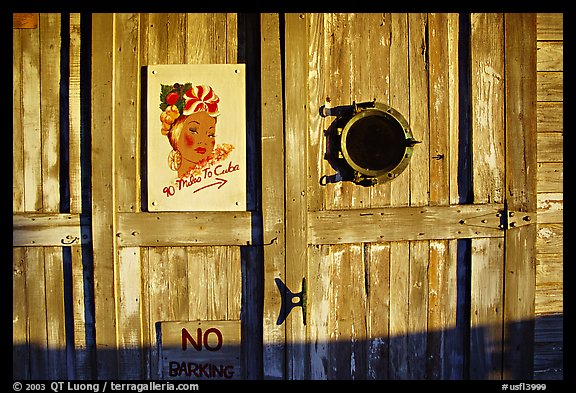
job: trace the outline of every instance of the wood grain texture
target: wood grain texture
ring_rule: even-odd
[[[504,55],[503,14],[472,14],[471,18],[472,98],[472,143],[474,203],[502,203],[505,196],[504,191],[504,134],[505,130],[504,85]]]
[[[563,22],[564,18],[562,13],[537,13],[537,34],[538,40],[559,41],[563,41]]]
[[[40,30],[39,40],[42,44],[40,48],[40,98],[42,153],[42,204],[44,212],[58,212],[60,207],[60,86],[60,38],[61,34],[60,27],[61,23],[59,14],[42,13],[39,18]]]
[[[276,276],[285,281],[285,226],[284,209],[285,203],[284,174],[284,120],[282,115],[283,99],[280,77],[282,73],[280,47],[280,26],[278,14],[262,14],[260,18],[262,57],[261,63],[262,105],[262,162],[267,164],[262,166],[262,188],[267,191],[262,194],[263,239],[268,246],[264,248],[263,334],[263,378],[280,379],[285,377],[285,351],[284,347],[285,337],[285,327],[275,325],[281,297],[274,281]]]
[[[502,237],[504,233],[497,228],[501,220],[495,215],[504,207],[498,204],[488,204],[486,205],[459,205],[436,207],[431,206],[421,207],[394,207],[378,209],[366,209],[338,210],[309,212],[308,222],[309,240],[310,244],[326,244],[393,241],[435,239],[447,239],[489,237]]]
[[[285,236],[286,270],[286,279],[285,283],[294,293],[299,292],[302,285],[302,278],[306,276],[307,262],[307,249],[306,232],[302,230],[306,225],[307,217],[306,213],[307,167],[306,163],[307,149],[307,118],[306,107],[301,103],[306,102],[307,88],[287,90],[285,96],[285,164],[284,173],[292,174],[285,178],[285,218],[286,232]],[[288,80],[305,80],[307,76],[306,18],[304,14],[287,14],[285,22],[286,51],[284,74]],[[306,377],[305,372],[306,346],[301,344],[306,341],[306,327],[301,321],[301,316],[296,312],[292,312],[286,321],[287,379],[302,379]]]
[[[563,132],[563,102],[544,102],[538,101],[536,105],[537,107],[537,128],[538,132]]]
[[[110,14],[95,14],[92,18],[92,51],[100,55],[92,58],[91,103],[93,109],[91,118],[92,174],[92,235],[94,249],[99,250],[93,257],[94,271],[96,341],[98,378],[111,379],[118,377],[117,362],[116,316],[114,312],[116,303],[115,282],[114,204],[113,144],[113,40],[109,32],[113,31],[114,16]]]
[[[249,245],[252,239],[251,234],[252,216],[250,212],[164,212],[160,213],[117,213],[117,230],[116,237],[117,243],[121,246],[175,246],[198,245]]]
[[[17,214],[13,216],[13,246],[59,246],[75,244],[79,244],[82,242],[89,242],[91,237],[88,226],[81,223],[81,215],[77,214],[39,213],[31,213],[29,214]]]
[[[536,14],[505,14],[506,84],[506,200],[509,209],[530,212],[536,211],[537,203],[536,169],[537,163],[536,94],[536,82],[533,77],[536,72]],[[534,346],[525,344],[533,342],[534,335],[535,265],[536,251],[535,247],[536,233],[535,223],[527,226],[506,231],[505,275],[504,280],[504,341],[510,344],[510,348],[504,353],[503,366],[503,379],[519,379],[530,378],[533,373]]]
[[[537,46],[537,71],[563,71],[563,41],[538,41]]]
[[[537,100],[545,102],[556,102],[563,101],[563,72],[555,71],[550,72],[537,72]]]

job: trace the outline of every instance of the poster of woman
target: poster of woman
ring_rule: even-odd
[[[148,211],[238,211],[246,209],[246,159],[245,66],[241,64],[216,64],[212,65],[154,65],[147,68],[147,171]]]

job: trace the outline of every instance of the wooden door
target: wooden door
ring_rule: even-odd
[[[262,15],[262,120],[263,188],[270,191],[263,195],[265,285],[263,335],[265,377],[296,379],[473,379],[530,378],[532,371],[534,292],[535,194],[535,95],[535,15],[514,14],[287,14],[279,19],[273,15]],[[325,133],[333,119],[319,117],[319,107],[329,101],[335,106],[374,100],[390,105],[407,117],[418,144],[408,168],[392,182],[366,188],[346,181],[320,185],[320,177],[336,173],[325,159],[326,143]],[[306,281],[306,325],[300,307],[294,308],[282,325],[275,325],[281,300],[273,279],[280,278],[293,293],[301,290],[303,277]],[[283,73],[284,95],[275,77]],[[276,60],[281,48],[284,62]],[[284,161],[269,160],[283,155]]]

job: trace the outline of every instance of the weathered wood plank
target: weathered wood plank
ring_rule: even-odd
[[[301,286],[302,278],[306,276],[307,262],[307,249],[306,232],[301,229],[306,227],[307,211],[306,195],[307,185],[307,150],[307,133],[302,131],[307,129],[307,118],[306,107],[301,104],[307,101],[307,89],[303,88],[286,90],[285,97],[285,165],[284,173],[289,175],[285,177],[285,230],[286,286],[292,290],[297,292]],[[287,14],[285,22],[286,45],[285,50],[285,65],[284,72],[287,80],[302,81],[307,79],[308,73],[307,66],[308,50],[306,38],[306,18],[304,14]],[[301,323],[301,317],[298,312],[292,312],[286,320],[287,379],[304,379],[306,370],[304,362],[306,357],[306,346],[301,344],[306,341],[306,326]]]
[[[169,264],[167,248],[163,247],[150,247],[148,250],[148,261],[147,276],[143,282],[147,282],[147,287],[145,293],[147,296],[148,322],[149,347],[150,377],[153,379],[161,379],[161,370],[158,356],[157,333],[157,322],[169,320],[168,315],[170,307],[168,300],[169,283],[168,282],[168,268]]]
[[[502,203],[504,199],[504,131],[505,127],[504,110],[504,49],[503,18],[502,14],[471,14],[471,63],[472,77],[471,81],[472,103],[472,140],[474,203]]]
[[[559,13],[537,13],[537,40],[563,41],[563,14]]]
[[[459,338],[462,333],[457,329],[458,286],[458,245],[456,240],[449,241],[430,241],[430,257],[428,272],[429,277],[428,336],[427,367],[429,379],[462,380],[464,373],[464,354],[462,350],[462,342]]]
[[[467,205],[412,207],[407,208],[397,207],[370,209],[337,210],[309,212],[308,217],[308,240],[310,244],[326,244],[417,240],[448,239],[490,237],[502,237],[503,233],[497,228],[500,222],[496,214],[504,206],[500,204],[488,204],[484,205]],[[486,223],[481,222],[486,219]]]
[[[17,214],[13,215],[13,246],[58,246],[76,244],[90,241],[90,235],[88,226],[82,223],[80,214],[36,213],[31,213],[27,214]]]
[[[47,362],[45,366],[48,379],[67,379],[67,364],[65,320],[64,274],[63,263],[63,252],[61,247],[44,247],[44,266],[46,293],[45,292],[46,312]],[[30,261],[37,264],[40,261]]]
[[[242,275],[241,256],[240,247],[233,246],[229,246],[224,249],[226,253],[222,261],[226,270],[227,296],[227,307],[226,314],[228,320],[240,320],[241,315],[242,297]]]
[[[374,100],[389,105],[391,92],[390,88],[391,58],[392,18],[392,14],[388,13],[371,13],[362,15],[368,27],[367,37],[359,42],[367,42],[367,47],[363,48],[367,53],[357,52],[358,60],[359,64],[367,63],[367,67],[365,71],[367,75],[366,88],[366,94],[363,100]],[[363,205],[366,207],[383,207],[390,204],[392,182],[387,182],[376,187],[368,188],[370,199]],[[405,117],[408,114],[403,111]],[[353,44],[354,49],[357,44]]]
[[[563,162],[563,134],[556,132],[539,132],[537,136],[537,162]]]
[[[451,161],[452,157],[450,153],[451,139],[451,121],[453,100],[450,96],[450,89],[451,69],[445,65],[449,64],[449,33],[448,28],[449,23],[448,14],[438,14],[432,13],[428,15],[429,75],[429,81],[430,139],[429,157],[430,173],[430,192],[429,196],[431,205],[448,205],[450,200],[451,181],[453,177],[451,172],[452,166]]]
[[[554,102],[563,101],[563,72],[537,72],[537,100],[539,101]]]
[[[563,42],[537,41],[537,71],[563,71]]]
[[[405,94],[410,90],[408,34],[408,19],[407,14],[395,13],[391,13],[391,20],[390,45],[390,105],[404,115],[412,129],[409,94]],[[411,165],[409,165],[407,169],[392,182],[390,186],[390,204],[394,206],[408,206],[410,203],[410,189]],[[421,152],[418,154],[425,154]]]
[[[23,59],[22,38],[20,30],[13,30],[13,35],[12,40],[13,44],[12,57],[13,65],[12,84],[13,88],[12,121],[12,126],[13,130],[12,135],[12,182],[13,186],[12,197],[12,207],[14,212],[20,212],[24,211],[24,148],[23,140],[24,136],[22,98]]]
[[[43,197],[42,188],[42,153],[41,106],[37,103],[41,102],[40,77],[40,58],[39,29],[21,30],[22,46],[22,77],[21,81],[22,95],[22,107],[21,111],[22,121],[23,142],[24,186],[23,190],[24,196],[24,210],[31,212],[42,210]]]
[[[429,201],[430,183],[430,121],[428,106],[429,98],[428,86],[429,82],[428,68],[429,64],[429,51],[426,34],[428,27],[428,21],[427,14],[410,13],[408,16],[409,40],[410,110],[410,124],[414,138],[422,143],[415,146],[417,150],[410,161],[410,206],[427,206]]]
[[[58,212],[60,207],[60,105],[60,41],[61,37],[60,26],[60,14],[42,13],[39,18],[40,30],[39,40],[42,44],[40,48],[40,101],[42,148],[42,178],[43,212]]]
[[[13,346],[12,351],[13,370],[12,375],[14,379],[30,379],[30,370],[29,366],[30,356],[28,345],[28,314],[26,292],[26,249],[22,247],[14,247],[12,253],[13,272],[12,275],[12,313],[13,317],[12,328],[12,342]]]
[[[48,379],[48,347],[47,334],[46,293],[44,260],[45,262],[44,248],[40,247],[30,247],[25,249],[25,264],[26,294],[25,294],[28,324],[27,340],[29,345],[30,375],[31,379]]]
[[[74,377],[80,379],[96,379],[95,335],[94,331],[95,327],[93,303],[93,286],[94,282],[92,265],[88,263],[90,259],[86,255],[82,246],[71,246],[72,293],[74,328]]]
[[[563,254],[563,224],[559,223],[553,223],[551,224],[538,224],[537,229],[536,248],[539,253],[545,254],[549,253],[556,254]]]
[[[177,212],[143,213],[118,213],[116,238],[119,246],[174,246],[197,245],[247,245],[251,243],[252,214],[248,212]],[[180,228],[176,232],[174,228]]]
[[[450,204],[456,204],[460,203],[459,183],[458,179],[459,173],[458,169],[459,163],[459,139],[460,121],[459,104],[460,100],[459,91],[459,41],[460,43],[459,34],[460,29],[459,20],[459,14],[451,13],[448,16],[448,60],[449,78],[448,89],[450,113],[449,118],[449,160],[450,184],[449,188],[450,200]]]
[[[91,121],[92,173],[92,218],[93,246],[98,252],[93,255],[94,271],[96,341],[97,351],[97,377],[105,379],[113,379],[117,377],[116,327],[115,308],[114,275],[115,271],[114,213],[113,209],[114,187],[113,149],[113,54],[114,50],[111,32],[114,25],[114,16],[110,14],[93,14],[92,19],[92,53],[100,54],[92,58],[91,94],[91,107],[99,109],[92,111]]]
[[[558,223],[563,223],[563,193],[537,193],[537,221],[539,224]]]
[[[307,105],[309,109],[308,126],[308,178],[307,201],[309,210],[322,210],[324,203],[324,191],[320,186],[320,179],[324,173],[323,169],[325,146],[326,139],[324,133],[330,119],[321,117],[315,109],[325,103],[326,93],[324,65],[325,60],[324,51],[324,14],[313,13],[307,15],[308,24],[307,29],[308,55],[308,98]]]
[[[536,288],[535,315],[541,315],[555,313],[563,313],[564,309],[563,302],[564,298],[563,295],[564,261],[563,254],[548,254],[538,253],[536,256]],[[538,330],[535,335],[539,335]]]
[[[69,19],[69,33],[70,41],[69,46],[68,105],[68,178],[70,194],[70,213],[81,213],[82,209],[82,195],[88,191],[82,189],[81,136],[82,129],[81,100],[81,38],[80,13],[71,13]]]
[[[117,322],[119,326],[118,333],[118,374],[121,379],[144,379],[144,366],[142,362],[143,350],[143,339],[142,334],[141,311],[142,278],[141,269],[140,248],[134,247],[124,247],[118,249],[118,271],[116,279],[117,293]]]
[[[537,64],[536,45],[536,14],[505,14],[506,124],[506,198],[509,210],[536,212],[537,202],[536,191],[537,141],[536,116],[536,82],[534,78]],[[532,377],[533,371],[534,306],[535,292],[536,225],[534,224],[506,231],[505,275],[504,280],[504,341],[510,344],[503,357],[503,379],[527,379]]]
[[[407,300],[409,296],[409,271],[406,267],[407,261],[409,261],[410,247],[409,242],[392,242],[390,245],[391,256],[390,257],[390,276],[395,278],[390,280],[390,309],[389,332],[390,347],[389,348],[389,367],[390,379],[409,379],[408,360],[409,353],[408,340],[408,336],[412,333],[409,329],[409,304]]]
[[[373,243],[364,245],[364,249],[367,266],[366,272],[368,284],[366,303],[366,329],[367,350],[366,378],[378,380],[389,379],[389,348],[390,344],[389,333],[390,307],[390,283],[391,279],[390,272],[390,243]]]
[[[419,380],[426,378],[427,331],[428,300],[429,288],[428,277],[429,251],[430,247],[428,241],[415,241],[410,243],[409,273],[408,312],[408,378]]]
[[[537,128],[538,132],[563,132],[563,102],[537,102]]]
[[[326,86],[326,94],[333,106],[348,105],[352,103],[350,80],[351,76],[350,61],[351,63],[350,40],[350,14],[340,13],[324,14],[324,32],[325,41],[323,49],[325,58],[325,67],[330,70],[331,75],[338,75],[338,77],[325,80]],[[350,205],[353,190],[355,185],[350,182],[338,181],[340,182],[328,183],[324,188],[325,205],[327,209],[339,208],[343,208]],[[323,175],[335,174],[335,169],[331,166],[327,160],[324,160]],[[330,121],[335,120],[331,117]]]
[[[285,203],[284,184],[284,138],[283,100],[281,80],[282,73],[280,47],[280,26],[278,14],[264,14],[260,15],[261,31],[261,99],[262,105],[261,118],[262,178],[262,203],[263,237],[266,246],[263,251],[264,262],[263,315],[263,379],[281,379],[285,377],[285,325],[277,326],[276,322],[281,301],[280,294],[273,279],[278,278],[285,280],[285,230],[284,207]]]
[[[538,163],[537,170],[537,193],[559,193],[563,192],[563,163],[561,162],[549,163]]]
[[[504,239],[486,239],[472,239],[471,282],[471,290],[470,305],[471,309],[470,354],[470,379],[502,379],[502,361],[503,339],[502,335],[503,305],[503,282],[504,270],[502,262],[504,257]]]
[[[308,252],[309,260],[307,296],[315,301],[307,303],[307,320],[309,343],[310,369],[310,379],[315,380],[326,380],[329,372],[328,368],[331,360],[330,353],[330,337],[332,333],[329,329],[332,304],[331,303],[331,296],[332,286],[330,280],[331,261],[330,246],[326,245],[310,246]]]
[[[139,14],[120,13],[115,16],[114,52],[114,83],[113,87],[114,95],[114,122],[113,126],[116,131],[114,135],[115,188],[117,191],[115,195],[115,209],[119,212],[132,212],[140,210],[140,143],[140,69]],[[170,42],[180,42],[183,40],[175,39]]]

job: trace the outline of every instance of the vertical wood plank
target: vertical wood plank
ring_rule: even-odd
[[[140,198],[139,148],[140,144],[140,116],[139,101],[140,95],[139,14],[120,13],[115,16],[114,56],[114,125],[114,160],[115,164],[116,212],[134,212],[139,210]]]
[[[42,191],[42,169],[41,109],[39,104],[41,100],[40,91],[40,58],[39,29],[21,30],[22,44],[22,107],[21,112],[22,116],[24,180],[24,205],[25,211],[41,211],[43,202]]]
[[[409,260],[410,247],[408,242],[391,242],[390,247],[390,296],[389,323],[389,379],[408,379],[407,363],[408,349],[408,311],[409,273],[405,263]],[[405,94],[410,90],[409,58],[408,15],[393,13],[391,17],[390,70],[390,105],[402,113],[411,125],[409,94]],[[402,174],[391,183],[391,191],[390,202],[391,206],[408,206],[410,202],[410,174],[411,170],[410,165]]]
[[[430,205],[448,205],[450,201],[451,159],[450,149],[451,143],[450,137],[451,115],[452,101],[450,95],[450,70],[449,53],[448,14],[440,14],[432,13],[428,16],[429,26],[428,31],[429,53],[429,76],[430,144],[429,158],[430,172]]]
[[[459,104],[460,100],[459,93],[459,53],[458,49],[459,43],[459,14],[451,13],[448,16],[448,62],[449,76],[448,89],[450,114],[449,115],[449,156],[450,200],[450,204],[458,204],[460,200],[458,180],[459,150]]]
[[[332,290],[329,273],[331,266],[330,247],[327,245],[315,245],[309,247],[309,266],[307,279],[309,283],[307,291],[309,298],[315,300],[307,305],[308,314],[307,319],[310,360],[310,379],[315,380],[326,380],[328,377],[328,369],[330,362],[330,340],[331,332],[329,329],[329,322],[332,305],[330,301],[330,294]]]
[[[390,250],[391,248],[389,243],[365,244],[365,253],[369,259],[367,271],[368,286],[367,297],[367,312],[366,316],[367,324],[367,373],[366,377],[369,379],[381,380],[389,378],[389,348],[390,344],[389,335],[390,301]]]
[[[26,280],[26,291],[25,298],[27,303],[25,308],[29,311],[27,316],[28,320],[28,340],[30,355],[30,379],[48,379],[47,367],[48,361],[47,323],[46,304],[46,287],[44,267],[44,247],[29,247],[25,249],[26,272],[25,276]]]
[[[473,173],[474,203],[503,203],[504,195],[504,48],[503,18],[502,14],[471,14],[471,21],[472,119],[472,137]]]
[[[225,264],[227,281],[227,318],[230,320],[240,320],[241,316],[241,310],[242,300],[240,294],[242,294],[242,272],[240,247],[234,246],[229,246],[225,248],[226,252],[225,257],[223,260]]]
[[[142,279],[140,265],[140,249],[137,247],[123,247],[118,250],[118,276],[117,274],[118,288],[117,304],[118,324],[122,326],[118,331],[118,374],[121,379],[144,379],[143,373],[144,367],[142,363],[143,346],[141,322],[141,285]]]
[[[503,285],[502,281],[503,273],[504,241],[500,238],[486,238],[484,239],[473,239],[472,244],[471,277],[471,295],[470,299],[471,317],[470,348],[470,379],[502,379],[502,329]]]
[[[307,129],[307,117],[305,104],[307,100],[307,88],[299,88],[287,90],[285,94],[285,155],[285,172],[286,176],[285,185],[286,211],[285,215],[286,235],[286,286],[294,292],[299,292],[302,285],[302,278],[306,275],[307,263],[307,246],[306,231],[301,230],[306,227],[307,212],[306,195],[307,186],[306,159],[307,155],[306,146],[307,139],[306,133],[302,131]],[[306,80],[308,75],[307,69],[306,19],[304,14],[287,14],[285,22],[286,33],[285,64],[285,76],[287,80]],[[306,352],[306,327],[302,322],[300,308],[290,313],[286,320],[287,362],[287,379],[304,379],[306,370],[305,361],[308,356]]]
[[[502,14],[471,14],[471,50],[472,150],[473,164],[472,172],[474,203],[502,203],[505,197],[504,170],[504,30]],[[502,379],[502,347],[503,265],[503,239],[472,239],[471,298],[471,329],[470,378],[479,379]]]
[[[410,243],[409,275],[408,310],[408,375],[409,379],[426,379],[426,374],[427,323],[428,307],[428,275],[429,241],[416,241]]]
[[[150,247],[148,251],[148,262],[147,277],[148,287],[145,289],[148,297],[148,320],[150,343],[150,353],[149,357],[150,365],[150,377],[153,379],[161,379],[161,368],[158,360],[158,352],[156,324],[160,321],[168,320],[169,305],[167,300],[168,298],[168,273],[167,248],[163,247]]]
[[[306,202],[308,210],[321,210],[324,204],[323,191],[320,187],[319,179],[323,174],[324,148],[325,150],[324,121],[319,115],[316,109],[324,103],[326,96],[325,90],[324,53],[324,14],[307,14],[308,69],[308,135],[307,144],[308,182]],[[329,321],[331,307],[329,294],[331,289],[329,272],[330,268],[329,246],[308,246],[307,296],[315,301],[307,303],[307,331],[310,365],[310,371],[309,378],[313,380],[327,380],[330,357],[329,352],[329,342],[330,338]]]
[[[405,94],[410,91],[408,35],[408,19],[407,14],[391,13],[390,54],[390,105],[403,114],[413,130],[410,115],[410,107],[409,94]],[[410,181],[411,165],[390,184],[390,198],[392,206],[408,206],[410,201]],[[417,154],[424,154],[421,151]]]
[[[188,261],[186,249],[182,247],[172,247],[167,249],[167,260],[168,290],[168,302],[170,306],[168,312],[168,318],[172,321],[183,321],[188,320],[189,314],[189,302],[188,277]]]
[[[81,153],[81,90],[81,38],[80,13],[71,13],[69,19],[69,37],[70,35],[69,58],[68,101],[68,157],[70,200],[70,213],[82,213],[82,176]]]
[[[415,206],[429,205],[431,176],[430,151],[430,142],[429,83],[430,52],[428,35],[429,29],[427,14],[408,14],[409,48],[410,102],[410,122],[414,138],[423,142],[417,146],[418,151],[412,158],[410,166],[410,205]],[[429,241],[410,242],[408,309],[408,379],[425,379],[426,366],[427,326],[428,298],[428,275]],[[446,193],[445,189],[440,189],[439,193]]]
[[[28,316],[26,292],[26,249],[21,247],[14,247],[12,254],[13,267],[12,282],[13,293],[12,300],[12,313],[13,317],[12,328],[12,339],[13,347],[12,352],[13,368],[12,375],[14,379],[30,379],[30,373],[29,365],[30,357],[28,342]]]
[[[12,40],[13,44],[13,75],[13,84],[12,125],[13,129],[12,136],[12,150],[13,154],[12,163],[12,174],[13,194],[12,206],[14,212],[21,212],[25,211],[24,184],[24,148],[23,139],[24,135],[23,118],[23,97],[22,93],[23,73],[23,61],[22,34],[22,30],[13,30],[13,36]]]
[[[363,15],[366,20],[369,27],[367,40],[368,44],[368,89],[369,93],[365,100],[374,99],[379,102],[390,105],[391,48],[392,30],[392,14],[387,13],[385,14],[372,13]],[[387,182],[376,187],[369,188],[370,195],[370,199],[367,206],[374,207],[382,207],[390,205],[392,182]],[[360,62],[365,61],[366,55],[360,52],[359,55]],[[406,117],[407,113],[402,112]]]
[[[308,165],[308,185],[307,196],[308,210],[322,210],[324,205],[323,191],[320,186],[320,178],[324,174],[323,169],[325,146],[325,123],[330,120],[321,118],[317,110],[325,103],[326,95],[324,43],[325,42],[324,19],[324,14],[313,13],[305,15],[308,21],[307,28],[308,56],[308,99],[307,104],[309,117],[308,122],[308,136],[307,147],[308,155],[307,159]]]
[[[428,14],[429,70],[430,150],[429,154],[430,170],[430,205],[446,205],[459,202],[458,189],[458,100],[457,25],[458,19],[456,14]],[[462,359],[456,352],[456,306],[457,302],[456,251],[456,241],[439,240],[430,242],[428,269],[427,274],[429,288],[427,322],[427,338],[426,377],[430,379],[457,379],[462,377]]]
[[[326,14],[324,18],[325,39],[324,48],[326,58],[325,63],[331,75],[338,76],[326,80],[326,94],[331,101],[333,106],[348,105],[352,103],[350,80],[350,64],[351,60],[350,43],[350,25],[349,21],[350,15],[342,13],[335,13],[333,14]],[[350,205],[352,198],[352,192],[354,185],[350,182],[339,181],[334,183],[328,183],[325,187],[325,205],[327,209],[345,208]],[[323,173],[327,175],[335,171],[325,159],[324,164]]]
[[[408,17],[409,27],[409,56],[410,94],[410,125],[415,139],[422,142],[415,147],[416,151],[411,159],[410,168],[410,206],[422,206],[428,204],[430,163],[429,154],[429,130],[430,126],[428,108],[429,97],[428,92],[428,83],[429,50],[427,40],[428,22],[427,15],[411,13]]]
[[[45,247],[44,250],[45,255],[44,268],[46,287],[45,299],[46,303],[46,315],[47,353],[48,363],[44,366],[47,370],[47,377],[50,379],[67,379],[66,344],[65,318],[64,297],[64,282],[63,253],[61,247]],[[42,24],[42,14],[40,23]]]
[[[91,118],[92,150],[92,239],[94,249],[99,251],[93,255],[94,271],[96,339],[98,366],[98,379],[113,379],[117,377],[116,326],[115,303],[115,284],[114,207],[114,183],[112,162],[113,128],[113,37],[110,33],[114,31],[114,16],[110,14],[95,14],[92,18],[92,53],[100,54],[92,58],[91,98],[92,114]]]
[[[71,246],[72,281],[72,287],[74,330],[74,373],[76,378],[80,380],[85,379],[95,379],[96,375],[96,366],[94,334],[95,325],[93,305],[91,304],[93,283],[94,284],[92,267],[85,263],[84,254],[81,246]]]
[[[410,257],[410,247],[409,242],[390,242],[390,306],[389,339],[390,343],[389,354],[390,358],[389,362],[389,373],[390,379],[409,379],[408,360],[409,353],[408,340],[408,335],[410,334],[408,317],[409,315],[408,303],[409,291],[409,272],[405,265]]]
[[[536,182],[537,162],[536,152],[537,142],[536,115],[536,82],[534,78],[536,71],[536,14],[505,14],[506,81],[506,198],[509,209],[534,212],[537,208]],[[504,306],[504,341],[508,349],[504,354],[504,379],[528,379],[532,377],[534,368],[534,321],[536,274],[536,224],[506,231]]]
[[[50,212],[59,212],[60,200],[59,162],[60,144],[60,109],[59,105],[60,99],[60,14],[41,13],[39,17],[40,42],[43,43],[40,47],[40,100],[42,152],[42,181],[43,211]]]
[[[227,13],[226,16],[226,34],[224,40],[227,49],[226,54],[226,64],[234,64],[238,63],[238,15],[235,13]]]
[[[189,304],[189,316],[190,320],[204,320],[208,319],[208,311],[207,307],[208,301],[207,283],[211,278],[207,275],[208,272],[205,267],[207,260],[205,251],[203,247],[187,247],[188,273],[188,287],[190,303]]]
[[[279,278],[285,281],[285,232],[284,209],[285,202],[284,183],[284,147],[282,77],[280,46],[280,27],[278,14],[260,14],[261,30],[261,95],[262,109],[261,113],[262,145],[262,188],[262,197],[263,235],[264,244],[269,244],[263,249],[264,263],[263,335],[263,378],[268,379],[281,379],[285,377],[285,325],[277,326],[276,322],[281,302],[281,297],[273,279]]]

